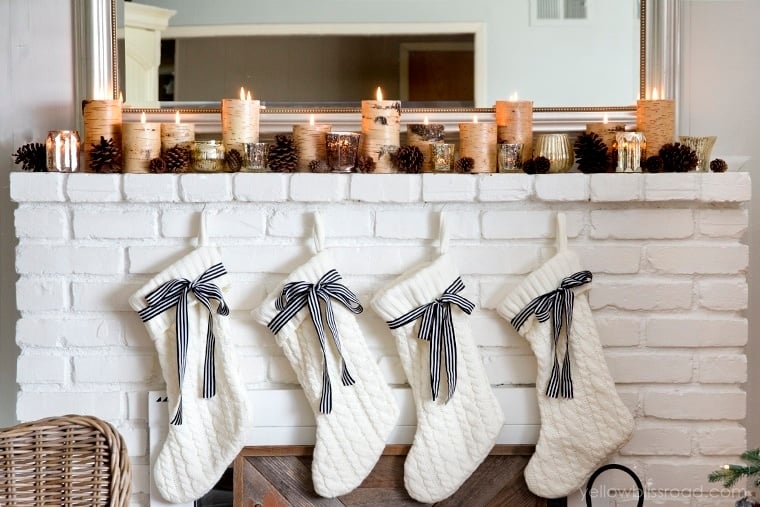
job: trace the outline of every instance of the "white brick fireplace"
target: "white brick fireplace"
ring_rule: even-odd
[[[19,347],[17,416],[21,421],[61,413],[92,413],[113,422],[126,438],[134,464],[135,505],[148,505],[148,392],[164,388],[151,340],[127,302],[128,296],[158,271],[191,250],[202,208],[208,209],[211,240],[219,245],[235,286],[227,296],[245,383],[255,400],[263,392],[296,389],[294,373],[268,333],[248,315],[276,282],[310,256],[311,211],[320,210],[325,218],[327,238],[348,285],[366,302],[377,287],[420,261],[433,257],[438,213],[445,209],[454,220],[452,249],[471,298],[480,307],[471,320],[490,380],[503,400],[528,388],[535,378],[535,362],[526,343],[492,310],[500,294],[553,254],[554,213],[566,212],[571,245],[595,276],[590,297],[610,368],[622,397],[636,417],[636,433],[615,461],[634,467],[649,488],[652,505],[725,506],[727,498],[683,496],[683,490],[710,491],[707,474],[747,448],[744,427],[746,370],[748,249],[744,240],[751,183],[747,173],[733,172],[724,174],[480,175],[332,175],[318,174],[120,175],[11,173],[11,197],[16,203],[18,321],[16,335]],[[404,378],[391,337],[382,321],[369,308],[359,320],[388,381],[403,390]],[[501,440],[528,443],[535,434],[535,414],[521,414],[516,407]]]

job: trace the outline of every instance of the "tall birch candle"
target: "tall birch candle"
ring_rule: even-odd
[[[533,131],[533,102],[526,100],[519,100],[517,93],[513,93],[507,101],[497,101],[495,106],[496,124],[498,127],[498,143],[505,143],[514,144],[519,143],[523,144],[522,160],[526,160],[532,157]]]
[[[84,172],[92,172],[90,166],[90,151],[94,145],[99,145],[101,137],[113,140],[116,147],[122,149],[122,107],[121,100],[115,99],[111,100],[83,100],[83,112],[84,139],[82,149],[84,153]]]
[[[123,172],[128,173],[148,173],[150,160],[160,156],[161,145],[160,124],[158,123],[146,122],[145,112],[141,114],[141,122],[127,122],[122,125],[123,137],[123,149],[122,153],[123,165]]]
[[[430,145],[444,142],[444,124],[430,124],[426,116],[423,124],[407,124],[407,144],[411,146],[416,146],[423,153],[423,159],[422,172],[433,172],[433,166]]]
[[[315,124],[315,116],[311,114],[309,124],[301,124],[293,126],[293,138],[297,154],[297,172],[310,172],[309,164],[314,160],[326,162],[326,134],[331,131],[332,126],[328,124]]]
[[[493,123],[488,123],[478,122],[477,116],[475,116],[472,123],[459,123],[460,154],[460,158],[469,157],[474,160],[474,165],[471,172],[476,173],[483,173],[496,172],[497,158],[497,125]]]
[[[250,91],[246,92],[241,86],[239,99],[222,99],[221,113],[222,117],[222,131],[223,143],[226,151],[236,149],[242,154],[244,150],[243,143],[255,143],[259,141],[260,100],[252,100]]]
[[[375,173],[388,173],[397,172],[392,160],[392,154],[396,152],[400,145],[400,128],[401,106],[399,100],[383,100],[381,88],[377,87],[376,100],[363,100],[361,104],[362,116],[361,154],[371,157],[376,162]]]
[[[586,123],[586,133],[594,133],[598,135],[608,148],[608,152],[611,152],[616,142],[616,137],[617,133],[625,131],[625,122],[609,122],[608,114],[604,113],[602,122]]]
[[[651,98],[637,101],[637,130],[643,132],[646,139],[646,156],[657,155],[661,147],[668,143],[673,143],[675,138],[675,102],[671,100],[659,98],[658,90],[654,88],[651,94]]]
[[[195,140],[195,128],[194,124],[188,123],[181,123],[179,110],[175,115],[175,121],[172,123],[161,123],[161,149],[163,153],[176,146],[179,146],[190,150]]]

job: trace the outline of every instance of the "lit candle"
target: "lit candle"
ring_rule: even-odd
[[[496,124],[498,127],[498,143],[523,144],[523,159],[526,160],[531,157],[532,152],[533,136],[532,124],[533,118],[533,102],[528,100],[520,100],[516,92],[511,95],[507,101],[496,101],[495,114],[496,112]]]
[[[160,156],[161,144],[161,128],[159,123],[147,122],[145,114],[143,111],[140,122],[127,122],[122,125],[123,135],[123,172],[128,173],[148,173],[150,160]]]
[[[260,101],[252,99],[250,90],[246,93],[245,89],[241,86],[239,99],[222,99],[222,134],[225,150],[237,149],[242,155],[245,143],[256,143],[259,139],[259,129]]]
[[[392,159],[392,155],[400,147],[400,128],[401,106],[399,100],[383,100],[382,91],[378,86],[376,93],[376,100],[363,100],[361,104],[362,110],[362,126],[361,154],[372,158],[376,162],[375,173],[387,173],[396,172]]]
[[[164,153],[175,146],[179,146],[190,150],[195,139],[195,131],[194,124],[188,123],[182,123],[180,120],[180,114],[178,110],[175,114],[175,121],[172,123],[161,123],[161,149]]]
[[[83,112],[84,139],[82,149],[84,153],[84,168],[85,172],[91,172],[90,163],[90,152],[94,145],[99,145],[101,137],[107,139],[113,139],[115,146],[121,149],[122,145],[122,104],[120,99],[107,99],[103,100],[84,100],[82,104]]]
[[[625,131],[625,122],[610,122],[609,120],[608,113],[604,113],[602,122],[595,122],[586,124],[586,133],[594,133],[598,135],[608,148],[608,152],[612,152],[616,139],[616,133]]]
[[[459,123],[460,154],[460,158],[468,157],[474,159],[474,165],[471,172],[480,173],[496,172],[497,158],[497,124],[488,122],[479,122],[476,114],[471,123]]]
[[[315,160],[325,162],[327,157],[326,150],[326,134],[331,131],[332,126],[328,124],[315,124],[315,116],[311,114],[308,124],[293,125],[293,139],[297,154],[297,171],[302,172],[310,172],[309,163]]]
[[[657,155],[661,147],[666,144],[674,142],[675,134],[675,102],[672,100],[660,98],[657,88],[654,88],[649,96],[652,98],[638,100],[637,105],[637,130],[643,132],[647,142],[646,156]]]
[[[616,142],[618,151],[616,172],[641,172],[641,162],[647,147],[647,140],[642,132],[617,132]]]
[[[407,124],[407,144],[411,146],[416,146],[423,153],[423,159],[422,172],[432,172],[434,168],[432,161],[430,144],[439,144],[444,142],[444,124],[430,124],[426,115],[422,124]]]

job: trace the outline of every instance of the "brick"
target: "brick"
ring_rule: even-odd
[[[108,239],[131,238],[156,238],[156,212],[152,210],[139,210],[107,208],[98,210],[80,209],[75,209],[73,213],[73,230],[75,238],[84,239]]]
[[[629,410],[634,417],[640,417],[642,414],[642,405],[640,401],[640,393],[638,385],[630,388],[634,391],[627,391],[625,386],[617,386],[617,390],[622,402]]]
[[[624,246],[613,244],[574,244],[571,249],[578,255],[584,268],[589,270],[593,273],[626,274],[634,274],[639,272],[641,265],[641,248],[637,246]],[[556,251],[552,249],[552,254]]]
[[[295,173],[291,175],[290,186],[290,199],[294,201],[309,202],[339,202],[347,199],[349,193],[350,175],[344,174]]]
[[[77,319],[69,318],[65,319],[55,318],[21,318],[16,325],[16,336],[17,344],[21,346],[63,347],[70,346],[82,347],[91,346],[118,346],[124,344],[121,321],[113,319]]]
[[[514,274],[525,274],[537,267],[538,259],[538,248],[530,246],[453,246],[450,250],[462,274],[471,275],[481,274],[485,275]]]
[[[641,319],[625,317],[614,315],[600,315],[596,314],[595,319],[596,325],[602,344],[607,347],[626,347],[639,345],[641,338]]]
[[[478,200],[482,202],[487,202],[496,201],[500,202],[521,201],[525,200],[531,197],[533,193],[533,176],[526,174],[482,174],[477,176],[478,186]]]
[[[746,428],[737,425],[729,427],[722,426],[720,427],[700,429],[696,433],[696,444],[700,454],[709,456],[718,455],[736,456],[746,451],[747,447],[747,441]]]
[[[719,237],[740,238],[747,230],[749,218],[747,209],[711,209],[707,210],[698,210],[696,215],[699,232],[708,237]]]
[[[149,335],[145,326],[136,312],[132,311],[123,313],[119,315],[119,321],[122,325],[122,334],[126,343],[129,347],[154,350],[153,340]]]
[[[136,464],[133,459],[132,466],[132,488],[131,490],[132,494],[141,494],[146,495],[150,493],[150,472],[151,466],[147,464]],[[133,454],[132,448],[128,448],[129,452],[131,456],[138,456],[137,454]],[[142,504],[134,504],[130,503],[130,507],[137,507]]]
[[[148,420],[148,393],[145,391],[130,391],[126,393],[127,402],[128,418],[132,420]]]
[[[701,174],[701,191],[700,200],[707,202],[749,202],[751,198],[751,182],[749,172],[728,172],[726,173],[707,173]]]
[[[486,309],[493,310],[515,289],[523,279],[515,277],[510,278],[499,275],[498,280],[481,280],[479,286],[479,296],[478,306],[482,309]]]
[[[10,172],[10,197],[12,201],[19,202],[61,202],[65,201],[63,189],[66,175],[61,173],[44,173]]]
[[[748,336],[748,324],[746,318],[729,318],[706,315],[702,317],[654,317],[647,320],[645,336],[647,345],[653,347],[741,347],[746,345]]]
[[[645,174],[644,189],[645,200],[656,202],[680,200],[693,200],[697,199],[699,192],[698,178],[696,173],[662,173],[658,174]]]
[[[376,211],[375,235],[379,237],[397,239],[435,239],[439,238],[440,222],[440,213],[427,209]],[[446,212],[446,219],[452,238],[476,239],[480,237],[479,212],[475,211],[452,210]]]
[[[270,357],[268,366],[268,370],[267,374],[269,381],[275,384],[297,384],[298,380],[294,371],[287,359],[281,356]]]
[[[15,228],[17,237],[22,238],[47,239],[66,239],[68,236],[68,219],[64,209],[57,207],[32,208],[24,206],[15,210]]]
[[[581,173],[563,173],[559,174],[544,174],[535,176],[535,193],[538,200],[558,202],[588,201],[590,197],[589,180],[589,176]]]
[[[61,279],[39,279],[35,278],[21,277],[16,283],[16,306],[19,311],[35,311],[64,310],[67,306],[66,282]]]
[[[746,309],[748,304],[748,287],[745,279],[735,279],[733,280],[702,280],[698,282],[699,302],[702,307],[713,310],[737,311]]]
[[[380,203],[401,203],[420,202],[422,193],[422,175],[382,174],[352,174],[350,185],[350,199],[357,201]]]
[[[179,193],[183,201],[188,202],[222,202],[232,200],[232,192],[231,175],[227,174],[184,174],[180,176],[179,185]]]
[[[132,311],[127,299],[145,283],[131,282],[112,282],[98,281],[88,282],[83,281],[81,282],[72,282],[72,309],[79,311]]]
[[[691,382],[692,376],[692,356],[688,354],[667,354],[659,353],[612,353],[606,354],[607,363],[613,378],[615,382],[620,384],[635,383],[661,383],[674,384]]]
[[[428,202],[470,202],[474,200],[477,194],[477,178],[469,174],[435,174],[430,173],[422,175],[422,193],[423,201]]]
[[[489,354],[482,351],[484,367],[489,380],[492,385],[522,385],[535,383],[537,366],[535,356],[531,355],[517,355]]]
[[[341,206],[334,206],[320,212],[324,226],[326,237],[364,237],[373,235],[373,228],[372,211],[368,208],[358,207],[355,203]],[[268,226],[268,232],[269,236],[308,238],[312,238],[314,223],[314,217],[312,212],[295,212],[291,209],[287,210],[276,209],[269,219]]]
[[[387,356],[379,359],[378,364],[380,371],[385,382],[389,384],[402,385],[407,384],[407,379],[405,374],[399,356]]]
[[[252,319],[249,311],[233,311],[230,316],[229,321],[230,329],[229,338],[234,345],[240,346],[250,347],[260,352],[276,350],[275,338],[267,328]],[[261,294],[262,301],[266,292],[262,289]],[[228,299],[226,293],[224,299]]]
[[[594,310],[609,306],[627,310],[664,310],[687,309],[691,308],[692,302],[692,285],[691,281],[670,280],[666,283],[659,279],[624,282],[594,282],[593,287],[589,294],[589,303]]]
[[[590,175],[590,200],[593,202],[623,202],[638,201],[642,199],[643,191],[643,183],[644,175],[635,173],[627,174],[594,174]]]
[[[267,294],[267,287],[260,281],[240,281],[231,285],[231,287],[225,291],[225,300],[232,310],[245,310],[250,311],[258,307],[264,300]]]
[[[691,460],[686,467],[683,462],[673,463],[648,463],[647,468],[647,486],[652,489],[688,490],[711,491],[719,490],[719,484],[708,482],[708,475],[721,465],[717,463],[703,464]],[[724,496],[720,505],[725,506],[727,502]]]
[[[51,416],[57,416],[71,414],[93,415],[106,420],[119,420],[122,416],[121,393],[117,392],[19,392],[17,399],[16,408],[17,418],[21,421],[29,421]]]
[[[78,383],[115,383],[148,382],[154,377],[156,362],[154,355],[138,354],[108,354],[110,355],[83,356],[73,357],[74,380]]]
[[[620,455],[642,455],[689,456],[691,453],[691,434],[687,429],[679,428],[651,427],[638,427],[634,432],[631,438],[628,442],[620,451]]]
[[[127,256],[129,269],[129,273],[140,274],[154,274],[160,272],[168,266],[176,262],[191,252],[192,248],[185,246],[155,246],[132,246],[127,249]]]
[[[747,381],[747,357],[743,354],[728,354],[712,355],[699,355],[698,362],[699,367],[698,376],[699,383],[724,383],[739,384]]]
[[[472,330],[472,335],[477,346],[485,347],[493,347],[516,348],[525,349],[529,346],[527,340],[520,336],[511,324],[493,311],[485,310],[475,311],[468,320]]]
[[[118,431],[123,437],[130,456],[147,456],[148,452],[148,429],[144,426],[140,427],[132,424],[121,424],[116,427]],[[138,492],[134,489],[133,489],[132,493]]]
[[[25,245],[17,247],[16,254],[16,271],[20,274],[83,274],[104,275],[124,273],[124,263],[122,249],[114,247],[64,247],[45,245]]]
[[[72,202],[117,202],[122,200],[121,187],[121,174],[116,174],[71,173],[68,177],[66,183],[66,192],[68,199]]]
[[[240,378],[244,384],[256,384],[266,382],[268,375],[268,358],[260,355],[246,354],[238,354],[238,360],[240,367]]]
[[[595,210],[591,212],[591,237],[595,239],[678,239],[687,238],[693,235],[695,226],[693,212],[687,209],[625,209],[623,210]]]
[[[67,368],[68,358],[64,356],[54,356],[30,354],[25,351],[18,357],[16,378],[18,383],[28,384],[29,383],[55,383],[62,384],[66,381],[67,375]]]
[[[483,238],[490,239],[535,238],[555,238],[557,225],[556,212],[552,211],[488,211],[482,214]],[[584,229],[584,217],[582,212],[565,212],[567,225],[566,230],[568,237],[577,237]]]
[[[268,245],[232,246],[224,246],[220,248],[225,265],[230,272],[247,273],[289,273],[308,260],[311,256],[309,248],[305,245],[301,246],[291,245]]]
[[[735,390],[718,391],[692,390],[686,391],[672,390],[670,391],[656,391],[644,393],[644,411],[646,415],[663,419],[686,420],[739,420],[744,418],[746,414],[746,393]]]
[[[288,191],[291,177],[287,174],[267,173],[238,173],[233,176],[234,195],[236,200],[240,201],[263,202],[281,202],[288,200]]]
[[[406,271],[409,267],[421,262],[430,260],[433,253],[431,248],[420,246],[374,246],[370,248],[360,247],[332,247],[331,251],[336,266],[340,267],[341,274],[348,275],[396,275]]]
[[[152,202],[175,202],[179,201],[178,185],[179,176],[174,174],[123,174],[124,195],[127,201],[139,203]]]
[[[731,274],[746,270],[749,262],[749,248],[745,245],[735,245],[707,246],[690,244],[689,246],[648,246],[645,251],[647,260],[656,270],[668,273],[683,274]]]

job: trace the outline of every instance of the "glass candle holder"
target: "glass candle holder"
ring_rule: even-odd
[[[450,143],[435,143],[430,145],[430,152],[432,168],[433,172],[452,172],[452,165],[454,158],[455,145]]]
[[[80,152],[81,146],[79,134],[76,130],[57,130],[55,131],[49,131],[46,141],[46,151],[47,161],[46,166],[48,172],[78,172],[80,169]]]
[[[523,143],[500,143],[498,146],[497,154],[498,172],[505,173],[522,172],[522,153],[524,145]]]
[[[555,173],[568,171],[572,166],[574,162],[574,152],[568,134],[564,133],[554,133],[550,134],[538,134],[535,138],[533,149],[533,153],[534,157],[543,156],[550,160],[550,172]]]
[[[196,141],[193,146],[192,152],[192,169],[196,172],[225,172],[225,152],[223,143],[216,140],[209,141]]]
[[[260,142],[254,143],[243,143],[243,166],[241,169],[242,172],[266,172],[268,161],[269,145],[268,143]]]
[[[698,159],[698,164],[695,170],[699,172],[709,171],[709,167],[711,152],[717,139],[717,136],[680,136],[679,140],[684,145],[695,151]]]
[[[359,146],[360,134],[351,132],[331,132],[326,134],[326,142],[327,162],[333,172],[351,172],[356,164]]]
[[[646,139],[643,132],[621,132],[616,135],[617,154],[617,165],[616,172],[641,172],[641,161],[646,155]]]

